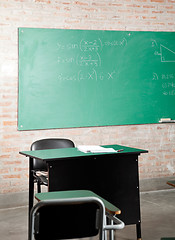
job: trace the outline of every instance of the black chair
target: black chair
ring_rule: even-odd
[[[79,198],[48,200],[41,201],[35,205],[32,209],[30,219],[30,226],[29,230],[30,234],[29,236],[29,240],[54,240],[63,239],[82,238],[95,236],[99,234],[99,239],[102,240],[104,239],[104,220],[105,208],[103,202],[99,199],[95,197],[82,197],[84,198]]]
[[[31,148],[32,152],[34,150],[53,149],[66,148],[71,148],[75,147],[74,143],[70,139],[56,138],[50,138],[46,139],[43,139],[36,141],[32,143]],[[48,182],[47,167],[46,163],[37,159],[33,158],[33,168],[32,168],[34,179],[34,184],[36,181],[37,185],[37,192],[41,192],[41,185],[43,185],[48,186]]]

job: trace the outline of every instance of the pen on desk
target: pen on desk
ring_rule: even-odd
[[[125,149],[121,149],[117,150],[117,152],[125,151],[123,150]]]

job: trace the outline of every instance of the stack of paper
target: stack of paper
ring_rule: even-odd
[[[91,153],[107,153],[118,152],[112,148],[107,148],[99,146],[93,145],[81,145],[77,147],[79,151],[80,150],[82,152],[86,153],[90,152]]]

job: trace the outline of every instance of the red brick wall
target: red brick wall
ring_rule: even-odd
[[[40,138],[49,137],[66,137],[70,138],[77,144],[122,144],[149,150],[149,154],[142,155],[140,159],[140,178],[151,178],[175,175],[175,124],[161,124],[125,126],[104,127],[64,129],[33,131],[17,131],[18,68],[18,40],[17,31],[18,27],[62,28],[83,29],[123,30],[168,31],[175,31],[175,0],[126,0],[122,1],[112,0],[81,0],[77,1],[69,0],[4,0],[0,2],[0,193],[27,191],[28,182],[28,159],[18,154],[19,150],[28,150],[32,142]]]

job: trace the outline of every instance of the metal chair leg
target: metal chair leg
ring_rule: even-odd
[[[41,193],[41,185],[38,179],[37,182],[37,192],[40,193]]]

